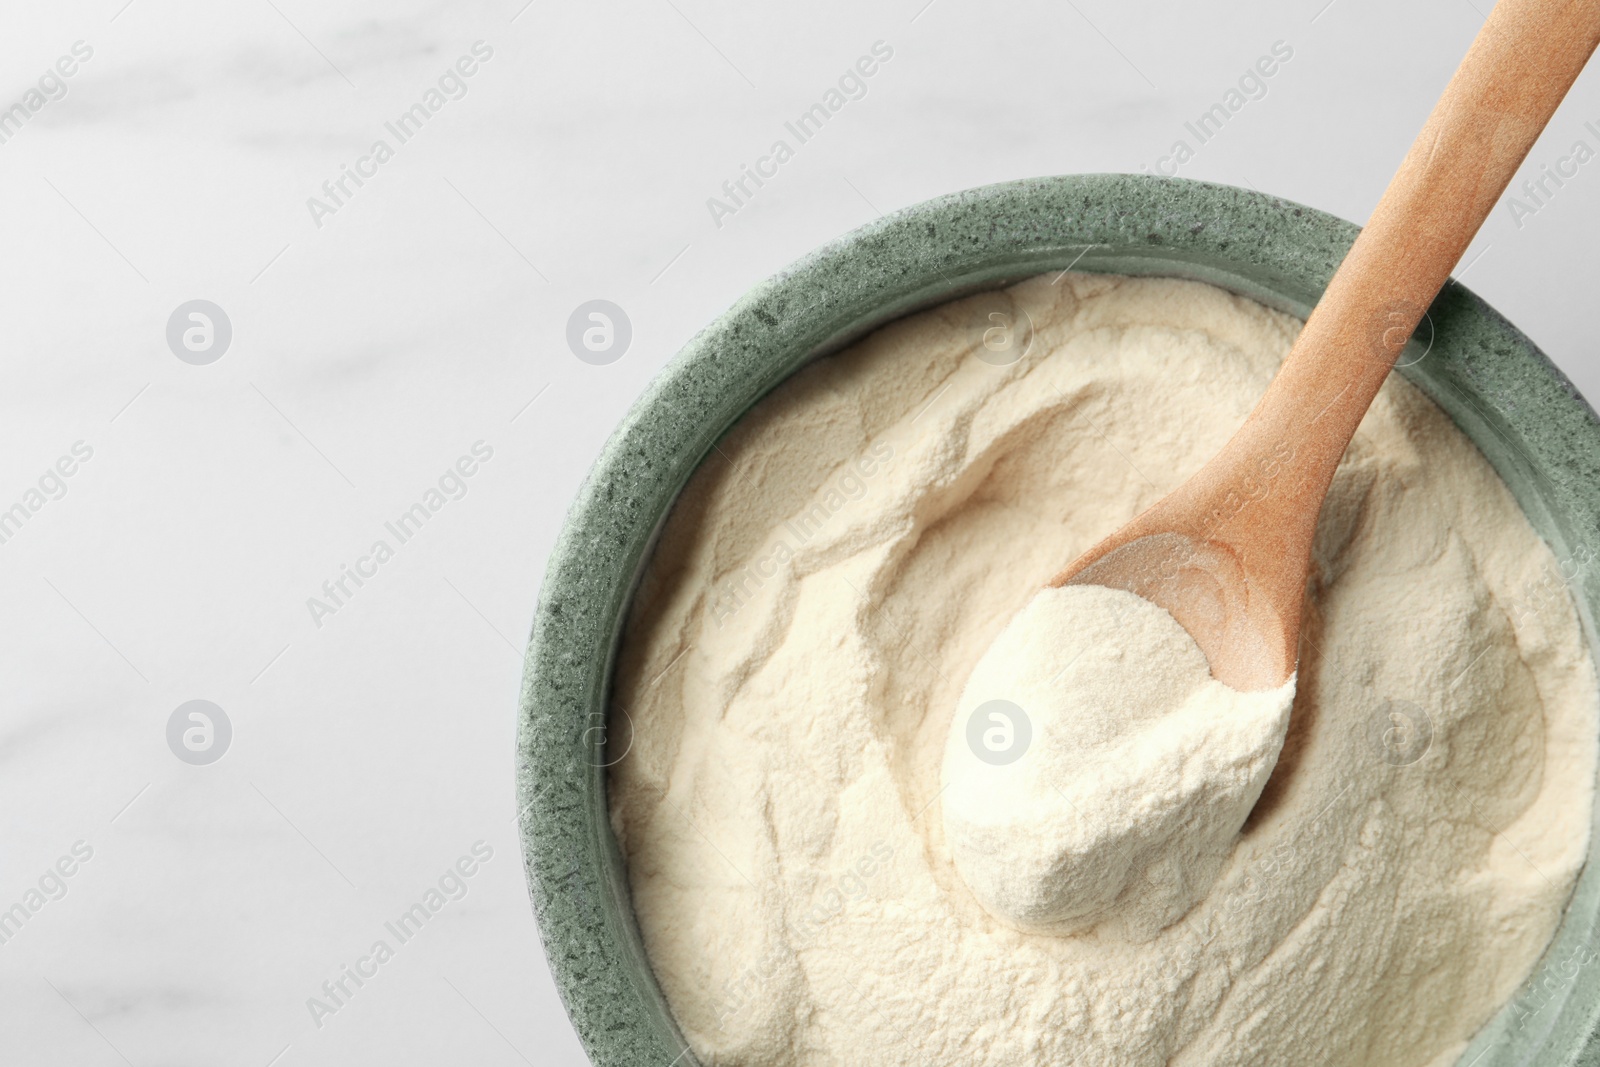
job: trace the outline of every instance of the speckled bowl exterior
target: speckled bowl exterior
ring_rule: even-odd
[[[802,365],[899,316],[957,296],[1060,270],[1175,276],[1210,282],[1302,317],[1308,313],[1357,234],[1357,226],[1303,206],[1243,189],[1129,174],[1036,178],[975,189],[907,208],[842,237],[756,287],[688,344],[648,388],[609,441],[575,500],[546,570],[526,660],[517,746],[522,839],[531,898],[558,989],[593,1063],[602,1067],[691,1067],[696,1061],[671,1021],[639,940],[619,851],[608,824],[603,750],[606,702],[617,641],[633,587],[664,517],[697,464],[749,407]],[[1600,422],[1564,376],[1519,331],[1465,288],[1451,282],[1430,310],[1433,344],[1402,356],[1403,373],[1438,403],[1484,452],[1561,561],[1593,561],[1600,546]],[[1518,995],[1473,1042],[1460,1063],[1481,1067],[1531,1063],[1600,1065],[1600,871],[1592,851],[1557,937]],[[1600,609],[1600,563],[1586,563],[1572,583],[1592,645]]]

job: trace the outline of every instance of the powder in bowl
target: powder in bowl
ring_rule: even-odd
[[[1126,886],[1094,924],[1066,936],[995,919],[968,887],[945,823],[962,812],[942,791],[953,718],[986,650],[1053,573],[1188,477],[1230,437],[1267,386],[1299,328],[1298,320],[1200,282],[1073,275],[1044,277],[910,316],[795,374],[744,416],[692,478],[667,520],[632,604],[614,676],[614,702],[629,714],[631,747],[610,770],[608,794],[639,932],[671,1012],[701,1062],[725,1067],[922,1066],[932,1063],[1069,1065],[1449,1064],[1529,972],[1555,929],[1587,849],[1599,728],[1594,671],[1571,599],[1553,596],[1535,613],[1520,611],[1521,591],[1557,565],[1492,467],[1441,410],[1397,375],[1385,384],[1342,461],[1319,520],[1292,714],[1274,768],[1238,834],[1227,832],[1262,768],[1247,759],[1206,840],[1225,843],[1219,868],[1167,893],[1137,930]],[[984,335],[997,308],[1032,322],[1032,344],[1010,361],[985,360]],[[1411,709],[1430,729],[1393,747],[1395,707]]]

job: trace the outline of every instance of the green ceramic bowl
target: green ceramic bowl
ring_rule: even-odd
[[[592,1061],[601,1067],[688,1067],[695,1063],[664,1006],[633,920],[624,870],[607,819],[603,749],[606,701],[616,645],[632,589],[670,506],[701,459],[750,406],[802,365],[899,316],[960,295],[1071,266],[1080,271],[1174,276],[1210,282],[1298,316],[1306,316],[1357,234],[1358,227],[1309,208],[1246,190],[1182,180],[1120,175],[1086,175],[1025,180],[958,193],[897,212],[831,243],[758,286],[689,343],[650,386],[606,445],[576,500],[548,564],[532,632],[521,696],[518,773],[522,837],[532,901],[558,989]],[[1438,403],[1483,451],[1561,561],[1594,559],[1600,536],[1600,422],[1564,376],[1515,328],[1465,288],[1451,283],[1431,307],[1432,348],[1402,356],[1403,373]],[[1478,1067],[1518,1064],[1600,1064],[1600,871],[1591,853],[1557,937],[1520,993],[1475,1040],[1461,1062]],[[1572,582],[1592,644],[1600,608],[1600,566],[1590,563]]]

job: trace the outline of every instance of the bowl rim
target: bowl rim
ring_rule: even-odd
[[[1085,174],[1031,178],[965,190],[904,208],[831,241],[755,287],[686,344],[645,389],[605,445],[572,503],[545,570],[524,664],[516,742],[518,821],[530,898],[558,992],[592,1063],[601,1066],[695,1064],[654,979],[633,918],[622,860],[610,828],[605,793],[606,708],[614,657],[631,594],[672,503],[701,460],[752,405],[801,366],[904,314],[1051,270],[1185,277],[1210,282],[1301,317],[1308,313],[1360,228],[1324,212],[1250,189],[1153,175]],[[1465,287],[1451,281],[1429,309],[1432,340],[1418,361],[1400,370],[1455,420],[1505,479],[1528,517],[1560,558],[1593,557],[1600,526],[1600,421],[1568,380],[1527,337]],[[1600,910],[1600,864],[1587,862],[1556,938],[1519,991],[1466,1050],[1478,1067],[1517,1062],[1545,1047],[1562,1064],[1583,1052],[1600,1057],[1600,982],[1562,978],[1534,1012],[1515,1010],[1549,980],[1557,959],[1593,942]],[[1600,568],[1588,568],[1572,584],[1593,650],[1600,604]]]

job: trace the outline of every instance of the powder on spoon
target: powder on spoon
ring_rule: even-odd
[[[1071,934],[1109,921],[1123,937],[1147,941],[1191,908],[1210,888],[1275,764],[1287,729],[1295,682],[1268,691],[1240,693],[1212,677],[1205,657],[1192,638],[1165,609],[1130,592],[1092,585],[1044,589],[1011,621],[972,670],[958,705],[943,760],[943,821],[955,867],[980,903],[994,916],[1022,929]]]

